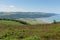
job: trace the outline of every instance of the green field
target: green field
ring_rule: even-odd
[[[46,24],[32,25],[26,25],[19,22],[13,21],[4,20],[0,20],[0,40],[60,40],[60,23],[52,24]]]

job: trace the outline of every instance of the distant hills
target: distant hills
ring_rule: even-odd
[[[5,19],[3,18],[8,19],[14,19],[26,22],[30,24],[44,24],[49,23],[47,21],[43,20],[42,19],[38,21],[38,20],[35,19],[38,18],[45,18],[57,15],[57,14],[52,13],[48,13],[38,12],[0,12],[0,18]]]
[[[39,18],[50,17],[55,15],[57,14],[52,13],[48,13],[36,12],[0,12],[0,18],[9,18],[13,19],[26,18]]]

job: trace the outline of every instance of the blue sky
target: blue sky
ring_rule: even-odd
[[[5,11],[9,12],[13,11],[26,12],[45,12],[49,13],[47,12],[52,13],[56,13],[60,14],[60,0],[0,0],[0,11],[4,11],[7,12]]]

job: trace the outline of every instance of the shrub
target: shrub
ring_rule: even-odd
[[[24,39],[22,40],[40,40],[40,38],[39,37],[35,35],[36,36],[32,36]]]

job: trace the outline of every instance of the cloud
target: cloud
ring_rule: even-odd
[[[0,5],[0,12],[23,12],[26,11],[22,8],[19,8],[13,5]]]
[[[12,8],[16,6],[13,5],[8,6]]]

